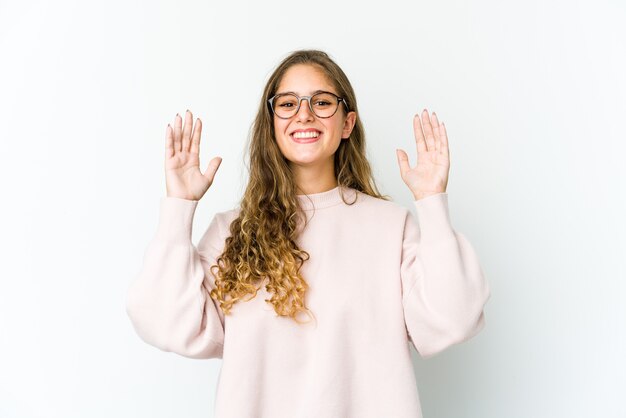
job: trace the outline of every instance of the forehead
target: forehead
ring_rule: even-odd
[[[323,90],[331,92],[335,90],[332,83],[325,74],[322,69],[316,66],[305,64],[298,64],[290,67],[283,75],[277,89],[277,93],[292,92],[301,95],[309,95],[318,90]]]

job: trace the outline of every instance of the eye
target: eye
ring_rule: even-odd
[[[277,97],[277,98],[275,102],[275,106],[281,108],[289,109],[294,107],[297,106],[297,99],[293,96],[289,94]]]
[[[315,95],[312,99],[312,105],[318,109],[327,109],[337,104],[337,99],[333,95],[323,92],[325,93],[319,93]]]

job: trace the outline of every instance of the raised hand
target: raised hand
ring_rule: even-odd
[[[402,179],[412,192],[416,200],[435,194],[445,192],[447,187],[450,162],[449,157],[448,140],[444,123],[439,122],[435,113],[430,118],[427,109],[423,110],[421,120],[417,113],[414,117],[413,124],[417,149],[417,164],[415,168],[410,167],[407,154],[404,150],[398,149],[396,151]]]
[[[222,161],[221,157],[216,157],[211,160],[204,174],[199,170],[199,149],[202,125],[200,119],[196,120],[195,126],[193,126],[193,114],[187,109],[183,128],[181,116],[177,114],[174,123],[174,128],[169,123],[166,129],[165,168],[167,196],[191,200],[199,200],[206,192],[212,183],[216,172]]]

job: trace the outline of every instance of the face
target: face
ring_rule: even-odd
[[[291,165],[300,168],[314,167],[319,168],[333,169],[333,156],[342,141],[349,137],[356,120],[356,112],[346,113],[345,105],[340,101],[338,111],[330,118],[320,118],[310,111],[307,100],[303,100],[297,114],[288,119],[283,119],[273,116],[276,141],[283,155],[289,160]],[[327,91],[338,95],[338,91],[333,86],[321,69],[310,65],[297,64],[291,67],[285,72],[277,89],[276,93],[292,92],[299,96],[309,96],[318,90]],[[317,138],[303,142],[297,142],[294,133],[306,130],[312,130],[318,134]]]

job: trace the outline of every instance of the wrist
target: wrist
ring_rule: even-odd
[[[429,193],[413,193],[414,199],[415,201],[420,200],[430,196],[442,193],[445,193],[443,192],[431,192]]]

